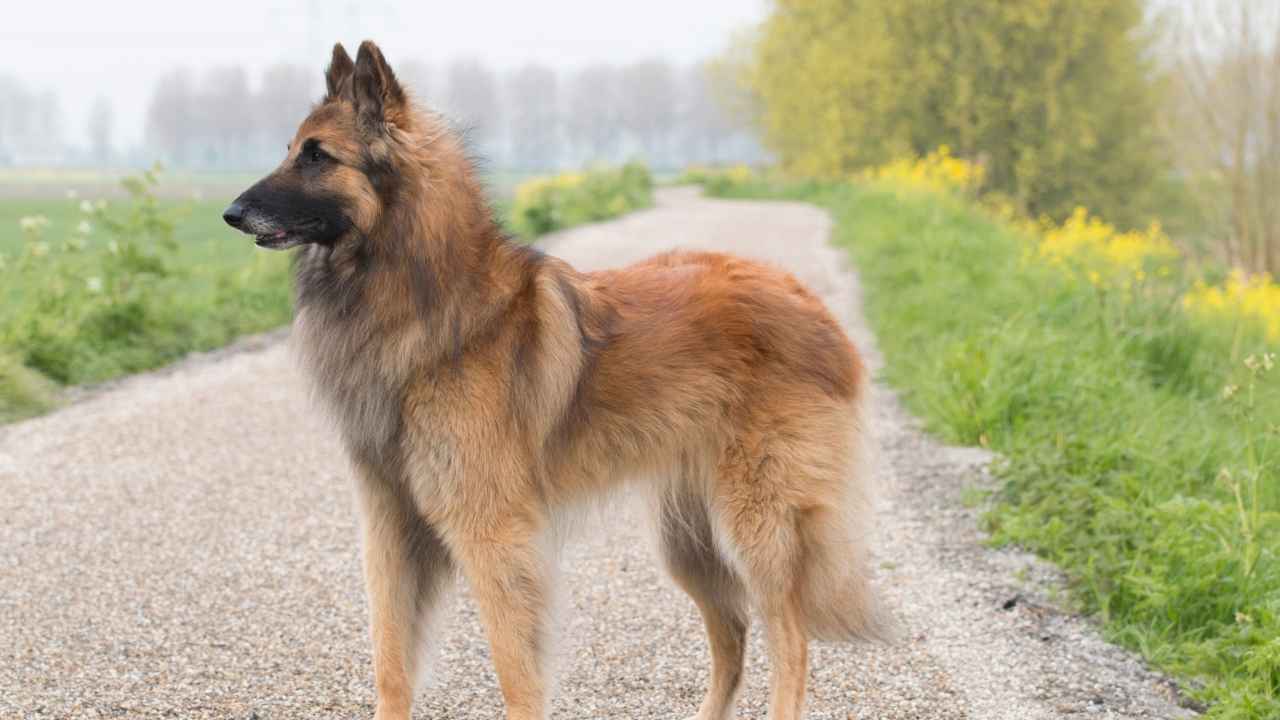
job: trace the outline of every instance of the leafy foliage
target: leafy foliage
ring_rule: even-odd
[[[525,182],[516,188],[515,199],[509,211],[509,223],[515,232],[528,240],[553,231],[616,217],[652,204],[653,181],[646,167],[638,163],[629,163],[619,168],[602,168],[537,178]]]
[[[44,216],[28,216],[19,221],[24,240],[17,252],[0,263],[0,279],[12,300],[0,311],[0,415],[9,420],[50,408],[55,386],[94,382],[163,365],[192,351],[217,347],[240,335],[272,328],[289,320],[290,310],[287,259],[247,250],[241,262],[203,265],[190,262],[175,239],[175,230],[185,219],[187,208],[157,201],[154,191],[160,181],[156,169],[122,182],[131,200],[119,209],[104,202],[80,202],[80,219],[72,232],[60,231]]]
[[[763,25],[745,80],[760,98],[762,134],[790,173],[834,180],[902,156],[920,156],[942,145],[982,164],[987,186],[1006,195],[1019,209],[1035,217],[1045,214],[1061,221],[1082,204],[1125,226],[1144,225],[1149,218],[1154,181],[1164,166],[1154,129],[1157,97],[1144,62],[1146,43],[1140,32],[1144,4],[1138,0],[977,0],[939,3],[934,0],[777,0],[775,10]]]

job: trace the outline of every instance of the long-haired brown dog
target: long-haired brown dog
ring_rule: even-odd
[[[621,270],[587,273],[507,239],[496,225],[459,140],[436,115],[414,108],[375,44],[364,42],[354,63],[338,44],[326,74],[327,94],[300,127],[281,166],[234,201],[224,218],[268,249],[302,246],[296,263],[295,343],[320,395],[335,415],[358,476],[379,720],[408,718],[428,622],[460,569],[478,603],[510,719],[544,718],[549,687],[545,662],[557,529],[582,501],[641,478],[652,505],[661,553],[673,578],[693,599],[704,618],[713,658],[710,686],[696,718],[729,719],[741,679],[749,607],[765,622],[772,669],[771,717],[792,720],[802,715],[809,638],[878,638],[885,627],[866,576],[861,519],[865,481],[857,466],[865,371],[854,348],[819,300],[784,272],[733,257],[707,253],[669,253]]]

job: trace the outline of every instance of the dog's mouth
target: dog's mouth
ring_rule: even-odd
[[[276,250],[283,250],[307,243],[313,237],[322,231],[325,225],[322,220],[316,219],[298,224],[290,228],[255,235],[255,244],[261,248]]]

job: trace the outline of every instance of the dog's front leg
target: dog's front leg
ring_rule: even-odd
[[[374,468],[357,468],[363,534],[364,565],[369,606],[375,685],[377,700],[375,720],[409,720],[421,655],[432,613],[437,610],[453,576],[453,569],[448,551],[430,525],[420,517],[397,480],[381,477]]]
[[[542,720],[545,715],[550,617],[549,560],[543,550],[538,528],[528,521],[509,519],[497,524],[502,530],[460,540],[455,550],[478,606],[490,644],[492,657],[507,709],[508,720]]]

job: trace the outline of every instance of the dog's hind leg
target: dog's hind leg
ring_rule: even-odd
[[[722,559],[716,548],[705,500],[687,489],[674,488],[656,500],[656,526],[661,554],[668,570],[674,581],[692,597],[705,623],[712,659],[712,669],[709,687],[694,720],[727,720],[731,718],[742,677],[748,621],[744,590],[740,581]]]
[[[361,467],[357,469],[363,536],[363,553],[369,606],[377,703],[376,720],[409,720],[422,646],[427,638],[421,636],[448,591],[453,572],[448,550],[433,530],[416,512],[397,484],[382,477],[373,468]]]
[[[739,444],[727,450],[717,471],[711,506],[717,527],[754,604],[763,617],[770,664],[770,720],[799,720],[803,714],[807,668],[808,637],[800,596],[806,559],[799,523],[803,511],[796,507],[789,485],[793,474],[785,461],[770,453],[766,443],[755,442]]]

